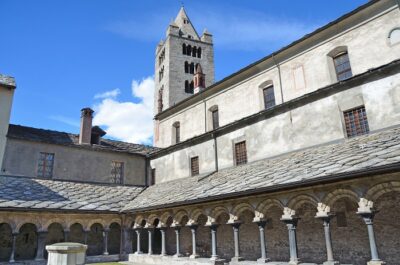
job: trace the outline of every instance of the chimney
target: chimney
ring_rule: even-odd
[[[93,114],[93,110],[89,108],[83,108],[81,111],[81,122],[79,138],[79,144],[91,144],[92,124]]]
[[[200,64],[197,64],[194,76],[194,94],[196,94],[204,90],[205,88],[205,74],[203,74],[202,68]]]

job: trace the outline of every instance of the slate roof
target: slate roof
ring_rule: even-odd
[[[231,196],[236,196],[240,194],[261,191],[290,185],[300,185],[311,180],[317,180],[328,176],[334,179],[346,173],[357,172],[361,170],[369,170],[382,166],[393,164],[400,165],[400,127],[368,135],[346,140],[339,143],[321,146],[286,154],[273,158],[261,160],[244,165],[224,169],[206,176],[182,178],[175,180],[158,184],[150,187],[144,191],[123,209],[123,211],[153,209],[185,203],[190,203]]]
[[[94,211],[103,211],[118,212],[144,189],[143,187],[121,186],[113,186],[101,184],[92,184],[50,180],[23,178],[25,177],[0,176],[0,209],[16,208],[27,209],[67,210]]]
[[[68,146],[82,148],[87,148],[95,150],[104,151],[108,151],[128,153],[145,155],[151,152],[158,150],[159,148],[138,144],[129,143],[118,141],[101,138],[99,145],[79,145],[79,135],[63,132],[35,128],[18,125],[14,125],[10,124],[7,137],[9,138],[37,142],[45,143]]]

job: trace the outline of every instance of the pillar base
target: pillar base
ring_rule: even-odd
[[[193,255],[193,254],[188,257],[191,259],[196,259],[200,257],[198,254]]]
[[[266,258],[265,259],[263,258],[259,258],[261,259],[257,259],[257,263],[267,263],[271,260],[270,259]]]
[[[175,258],[178,258],[183,256],[183,255],[179,253],[180,254],[176,254],[172,256]]]
[[[135,255],[140,255],[144,253],[140,251],[139,251],[138,251],[133,254]]]
[[[367,265],[385,265],[386,263],[386,262],[379,260],[372,260],[368,262],[367,261]]]
[[[240,257],[235,257],[231,258],[231,261],[234,262],[239,262],[244,260],[244,258]]]
[[[219,260],[219,258],[216,254],[216,256],[211,256],[210,260],[213,261]]]
[[[109,253],[108,252],[104,252],[103,255],[109,255]]]
[[[290,265],[296,265],[300,264],[300,260],[298,259],[296,260],[292,260],[287,263]]]
[[[340,265],[340,262],[338,261],[326,261],[322,264],[325,265]]]

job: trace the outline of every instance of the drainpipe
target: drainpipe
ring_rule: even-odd
[[[278,71],[279,79],[280,86],[281,98],[282,103],[284,103],[283,91],[282,82],[281,72],[280,65],[276,62],[275,57],[274,53],[273,55],[272,53],[272,58],[274,62],[274,63],[277,67]],[[397,0],[399,1],[400,1],[400,0]]]
[[[213,133],[214,146],[215,164],[215,171],[218,172],[218,158],[217,143],[217,138],[215,133]]]
[[[204,119],[205,125],[204,123],[205,134],[207,131],[207,109],[206,102],[207,101],[203,100],[204,104]]]

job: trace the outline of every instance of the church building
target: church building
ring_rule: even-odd
[[[104,130],[92,125],[93,109],[81,109],[80,135],[9,124],[13,93],[17,86],[13,77],[0,76],[0,264],[45,264],[47,256],[46,245],[67,241],[88,244],[87,261],[125,261],[129,264],[174,265],[220,264],[241,265],[261,264],[282,265],[312,264],[398,265],[400,244],[400,116],[400,2],[395,0],[371,0],[362,6],[215,83],[213,37],[207,29],[199,36],[185,9],[181,8],[175,20],[168,25],[164,39],[159,42],[155,50],[154,147],[106,139]]]

